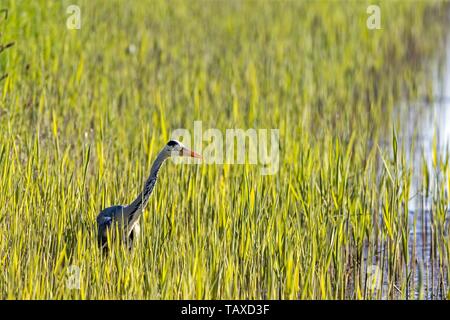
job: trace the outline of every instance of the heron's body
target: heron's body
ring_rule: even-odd
[[[105,209],[101,211],[97,218],[98,230],[98,241],[100,246],[105,247],[107,243],[107,233],[110,228],[114,227],[113,223],[117,224],[118,229],[124,231],[124,235],[121,235],[126,237],[130,246],[137,240],[140,231],[139,220],[128,222],[128,217],[126,207],[120,205],[116,205]]]
[[[130,205],[126,206],[118,205],[109,207],[101,211],[97,217],[98,233],[98,242],[101,247],[107,249],[107,244],[108,230],[112,229],[114,230],[117,225],[117,229],[121,231],[122,235],[126,239],[129,246],[132,246],[139,236],[140,230],[139,220],[156,184],[159,170],[166,159],[175,155],[182,156],[201,157],[185,147],[177,141],[172,140],[161,150],[153,164],[148,178],[145,183],[143,190]]]

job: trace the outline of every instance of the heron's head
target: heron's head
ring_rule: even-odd
[[[170,140],[167,144],[164,149],[168,154],[168,155],[172,157],[177,156],[182,156],[202,159],[202,156],[186,147],[180,142],[176,140]]]

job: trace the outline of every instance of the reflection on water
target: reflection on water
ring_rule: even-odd
[[[436,69],[436,82],[434,86],[434,96],[432,102],[427,101],[403,102],[395,111],[395,117],[399,124],[398,135],[399,141],[405,148],[407,156],[413,167],[409,209],[410,238],[409,247],[411,257],[415,257],[409,262],[413,273],[414,285],[416,292],[416,297],[419,297],[419,287],[422,287],[422,297],[428,299],[445,298],[447,289],[447,278],[448,270],[439,269],[439,259],[446,258],[439,256],[436,240],[433,236],[436,232],[433,223],[435,212],[433,200],[433,186],[441,175],[433,168],[433,149],[435,144],[438,157],[446,158],[450,144],[450,41],[447,41],[445,63]],[[430,173],[430,194],[423,193],[423,169],[425,162]],[[414,143],[413,153],[410,152],[410,147]],[[447,214],[447,229],[449,221],[449,214]]]

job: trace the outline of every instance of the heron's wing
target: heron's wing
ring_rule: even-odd
[[[101,247],[105,249],[106,248],[107,238],[107,231],[111,225],[113,221],[112,217],[108,216],[99,216],[98,218],[97,216],[98,230],[98,242]]]
[[[97,221],[99,228],[104,229],[108,228],[112,223],[113,220],[112,217],[108,216],[99,216],[97,219]]]

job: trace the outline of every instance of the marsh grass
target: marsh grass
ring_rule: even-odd
[[[0,291],[1,298],[100,299],[108,298],[222,299],[330,299],[413,298],[424,283],[413,281],[412,272],[416,272],[408,205],[412,169],[398,145],[390,114],[399,98],[426,95],[431,82],[424,66],[442,50],[446,4],[437,2],[381,2],[383,30],[371,31],[366,28],[368,2],[248,1],[213,2],[113,1],[77,1],[82,11],[82,30],[68,30],[65,26],[67,1],[7,1],[9,20],[0,25],[5,41],[16,41],[16,45],[0,56],[0,63],[11,75],[1,83],[0,108]],[[129,203],[139,192],[155,156],[174,128],[192,128],[194,120],[202,120],[205,126],[217,128],[280,128],[280,171],[272,176],[260,176],[258,167],[247,165],[165,165],[142,221],[142,239],[132,253],[115,241],[109,257],[103,256],[96,244],[95,216],[106,206]],[[449,171],[446,159],[435,163],[445,175],[434,188],[433,257],[443,284],[442,292],[448,296],[449,238],[445,220],[448,204]],[[67,269],[74,265],[81,269],[79,291],[67,288]],[[379,291],[367,284],[369,266],[379,267],[383,285]],[[393,142],[386,148],[380,141],[386,139]],[[424,180],[433,178],[425,171]],[[428,271],[421,267],[422,277]]]

